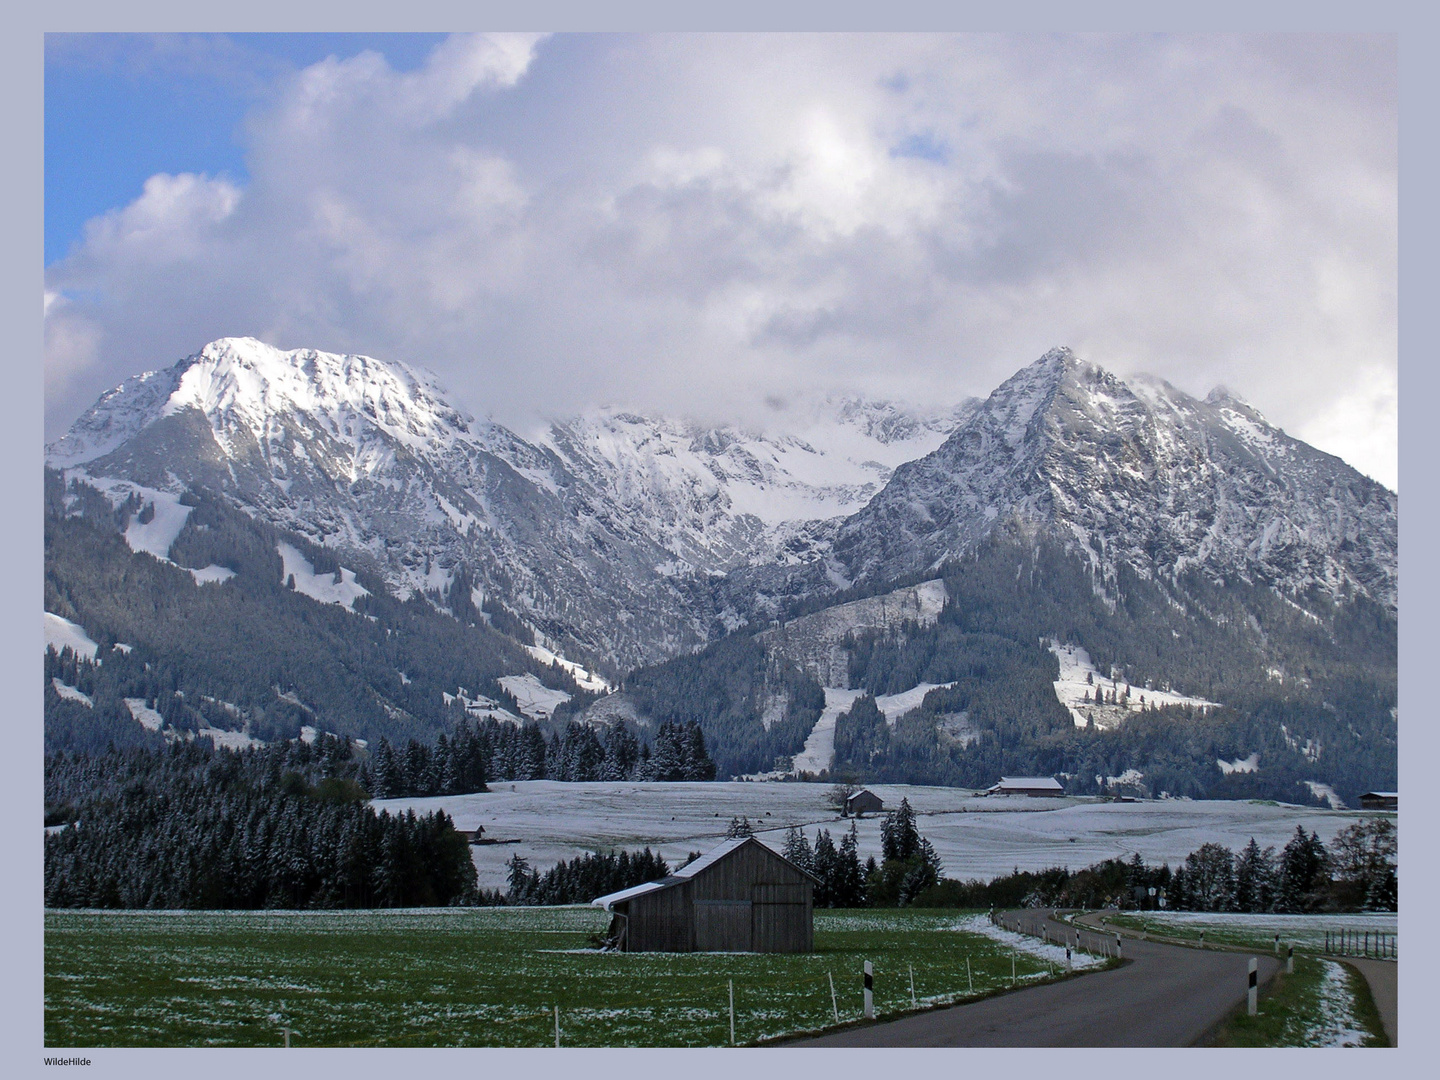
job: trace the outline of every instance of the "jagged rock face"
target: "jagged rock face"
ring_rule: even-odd
[[[617,670],[681,653],[711,637],[717,627],[712,577],[751,562],[775,562],[814,518],[841,517],[864,506],[900,464],[938,446],[965,408],[916,416],[886,402],[817,402],[804,437],[764,435],[607,411],[556,423],[532,442],[454,407],[430,375],[402,363],[304,350],[283,352],[251,339],[221,339],[167,370],[136,376],[103,397],[48,452],[49,464],[172,490],[196,483],[226,493],[264,520],[360,557],[400,592],[446,593],[461,565],[480,590],[517,610],[569,654]]]
[[[1397,595],[1397,496],[1338,460],[1282,433],[1244,403],[1219,390],[1202,402],[1159,380],[1140,377],[1127,382],[1058,348],[1005,382],[933,453],[900,467],[882,493],[838,529],[831,552],[853,580],[883,580],[937,566],[1002,528],[1025,536],[1046,533],[1076,547],[1090,559],[1102,583],[1125,561],[1145,575],[1168,577],[1195,568],[1217,575],[1233,574],[1289,590],[1319,585],[1336,596],[1355,589],[1394,609]]]

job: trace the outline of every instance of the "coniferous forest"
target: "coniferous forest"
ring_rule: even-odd
[[[178,742],[162,749],[132,748],[95,755],[48,755],[46,761],[47,820],[71,823],[45,840],[45,904],[52,907],[139,908],[362,908],[447,905],[473,896],[476,877],[467,842],[444,813],[393,815],[365,806],[344,741],[325,738],[312,747],[300,741],[244,751],[211,748],[206,742]]]

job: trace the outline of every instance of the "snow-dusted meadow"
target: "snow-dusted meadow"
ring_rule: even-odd
[[[568,783],[541,781],[496,782],[488,794],[376,800],[376,810],[445,810],[462,830],[484,826],[486,839],[514,842],[471,847],[482,888],[505,887],[505,862],[518,853],[540,870],[596,848],[652,848],[673,863],[721,843],[731,817],[747,816],[760,837],[778,848],[791,824],[801,827],[812,842],[819,829],[828,829],[835,839],[851,825],[828,806],[829,785],[800,783]],[[1252,836],[1263,846],[1283,847],[1299,825],[1329,843],[1358,813],[1259,802],[1169,800],[1109,803],[1090,798],[984,797],[962,789],[901,785],[872,785],[889,810],[907,797],[919,816],[919,828],[936,848],[948,877],[989,879],[1016,869],[1037,870],[1058,865],[1078,869],[1101,859],[1139,854],[1148,863],[1176,864],[1206,841],[1240,850]],[[857,822],[862,857],[880,853],[880,818],[870,816]]]
[[[1143,925],[1152,932],[1187,939],[1195,939],[1204,930],[1207,941],[1265,948],[1278,933],[1281,944],[1312,951],[1324,950],[1327,933],[1380,934],[1395,937],[1398,933],[1398,917],[1396,913],[1321,914],[1271,914],[1192,912],[1147,912],[1142,915],[1127,915],[1121,921],[1128,925]]]
[[[1064,957],[1042,954],[1033,940],[1015,940],[965,913],[898,910],[823,910],[815,913],[815,952],[795,954],[721,953],[601,953],[589,936],[605,928],[606,915],[590,907],[363,911],[50,911],[45,914],[45,1042],[53,1046],[281,1046],[287,1026],[294,1046],[553,1046],[556,1006],[564,1046],[722,1046],[730,1043],[730,994],[733,987],[735,1038],[741,1044],[856,1020],[861,1015],[863,962],[873,962],[875,1009],[880,1017],[1005,990],[1062,973]]]

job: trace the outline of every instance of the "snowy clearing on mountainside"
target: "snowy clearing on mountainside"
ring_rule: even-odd
[[[504,676],[495,681],[514,697],[523,714],[530,719],[538,721],[548,719],[558,705],[571,700],[571,695],[567,692],[546,687],[531,673],[520,675]]]
[[[491,793],[373,801],[374,807],[392,812],[445,810],[462,830],[484,825],[485,837],[500,842],[471,847],[482,888],[506,888],[506,861],[518,853],[540,870],[598,848],[653,849],[675,866],[692,851],[706,851],[722,842],[731,817],[747,816],[759,838],[779,849],[791,824],[802,827],[811,844],[822,827],[836,840],[851,826],[828,805],[831,785],[814,783],[685,782],[669,783],[609,782],[570,783],[537,781],[493,781]],[[1253,836],[1261,846],[1283,847],[1300,825],[1328,843],[1360,814],[1263,802],[1163,800],[1116,803],[1081,797],[1044,798],[985,796],[955,788],[880,784],[869,786],[891,811],[906,797],[917,812],[919,829],[938,851],[947,877],[990,879],[1013,871],[1067,866],[1073,871],[1107,858],[1127,858],[1138,852],[1147,863],[1176,865],[1205,842],[1215,842],[1239,852]],[[856,820],[862,858],[880,854],[880,816]]]
[[[349,609],[358,597],[370,595],[369,591],[357,583],[354,572],[342,567],[339,572],[341,580],[337,582],[333,573],[316,574],[312,564],[300,551],[290,544],[282,542],[276,546],[283,562],[282,583],[287,583],[292,575],[295,582],[295,591],[323,603],[334,603]]]
[[[829,769],[833,763],[835,726],[840,713],[847,711],[864,691],[831,688],[827,686],[824,690],[825,705],[819,718],[808,736],[801,752],[793,758],[792,769],[797,774],[801,772],[819,773]]]
[[[65,683],[57,677],[53,677],[51,683],[61,699],[77,702],[93,709],[93,700],[90,695],[84,693],[77,688]]]
[[[1075,726],[1084,728],[1092,718],[1098,728],[1116,727],[1128,715],[1139,712],[1148,707],[1185,706],[1205,709],[1218,707],[1218,703],[1161,689],[1136,687],[1103,674],[1096,669],[1087,651],[1078,645],[1063,644],[1049,638],[1046,643],[1059,662],[1061,676],[1053,683],[1058,700],[1070,711]],[[1126,703],[1100,704],[1086,700],[1087,696],[1093,699],[1098,690],[1119,697],[1123,694],[1129,695]]]
[[[134,719],[148,730],[158,732],[166,725],[163,715],[149,706],[145,698],[124,698],[124,703]]]
[[[222,583],[236,576],[236,572],[229,568],[215,564],[211,564],[201,569],[187,568],[198,585]]]
[[[541,663],[547,665],[558,665],[569,673],[581,689],[594,693],[608,693],[615,689],[599,675],[570,660],[542,646],[525,646],[526,651]]]
[[[45,646],[54,648],[58,653],[68,646],[79,657],[94,661],[98,652],[98,644],[76,623],[47,611],[44,615]]]

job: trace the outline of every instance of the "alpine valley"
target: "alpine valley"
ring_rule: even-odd
[[[1396,788],[1397,496],[1335,458],[1286,435],[1240,399],[1220,389],[1201,400],[1148,377],[1121,378],[1060,348],[1050,351],[981,399],[926,410],[883,401],[796,396],[765,431],[599,409],[522,435],[459,409],[429,374],[403,363],[221,339],[169,368],[137,376],[106,394],[46,451],[46,743],[54,751],[198,736],[233,746],[334,733],[362,750],[377,739],[433,741],[470,720],[564,734],[626,730],[648,745],[679,725],[698,725],[719,774],[988,786],[1001,774],[1056,775],[1069,791],[1353,804],[1363,790]]]

